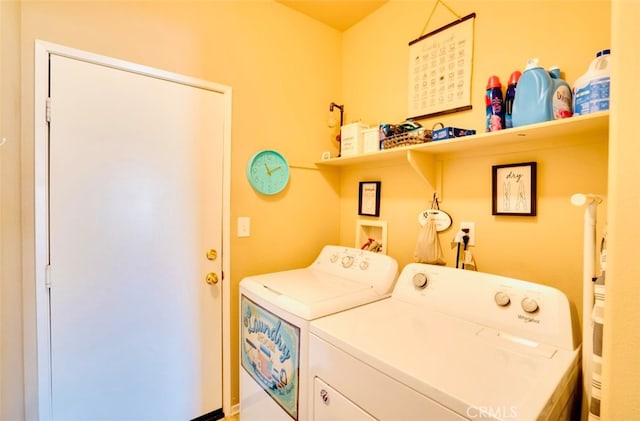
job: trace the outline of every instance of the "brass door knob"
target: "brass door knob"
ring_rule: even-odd
[[[217,257],[217,251],[213,249],[209,249],[206,254],[206,258],[211,261],[215,260]]]
[[[208,273],[206,276],[206,281],[209,285],[213,285],[218,283],[219,280],[217,274],[213,273]]]

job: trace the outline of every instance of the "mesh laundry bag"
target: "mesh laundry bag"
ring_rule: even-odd
[[[431,214],[427,216],[426,221],[419,234],[414,254],[414,258],[416,262],[440,265],[445,265],[445,261],[437,231],[435,217]]]

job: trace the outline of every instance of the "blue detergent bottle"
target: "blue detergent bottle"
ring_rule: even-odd
[[[538,59],[534,58],[529,61],[518,82],[516,94],[513,105],[512,119],[513,127],[517,127],[546,121],[553,120],[552,95],[552,91],[553,85],[551,77],[547,71],[538,64]]]

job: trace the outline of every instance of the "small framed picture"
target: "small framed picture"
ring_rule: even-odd
[[[359,183],[359,192],[358,211],[358,215],[369,216],[379,216],[380,204],[380,197],[381,181],[364,181]]]
[[[536,216],[536,192],[537,162],[527,162],[522,163],[503,165],[496,165],[492,166],[492,214],[497,215]]]

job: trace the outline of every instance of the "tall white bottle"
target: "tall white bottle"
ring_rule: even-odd
[[[578,78],[574,83],[573,106],[574,115],[582,115],[609,109],[610,83],[610,50],[606,49],[597,52],[596,57],[591,63],[587,72]]]

